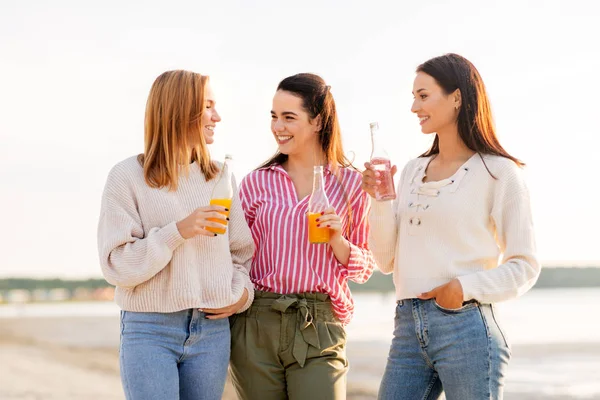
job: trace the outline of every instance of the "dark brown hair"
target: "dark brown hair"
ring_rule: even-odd
[[[331,164],[332,169],[336,170],[338,166],[347,167],[353,167],[351,161],[345,156],[342,144],[341,131],[336,110],[335,102],[331,93],[330,88],[320,76],[310,73],[300,73],[283,79],[276,89],[288,92],[298,97],[302,100],[302,107],[308,114],[311,120],[321,116],[321,129],[318,134],[319,143],[325,155],[327,164]],[[262,168],[277,164],[282,164],[289,159],[287,155],[278,152],[258,168]]]
[[[502,147],[497,138],[489,100],[484,83],[478,71],[472,63],[460,55],[450,53],[429,60],[417,67],[416,72],[422,72],[433,77],[447,95],[453,94],[458,88],[462,97],[457,122],[459,136],[468,148],[482,156],[482,154],[489,154],[508,158],[520,166],[525,165],[520,160],[512,156]],[[431,148],[420,157],[427,157],[439,153],[439,139],[437,134]]]
[[[310,73],[300,73],[283,79],[276,89],[288,92],[302,99],[302,107],[307,113],[310,119],[321,118],[321,129],[318,133],[318,141],[325,155],[327,163],[342,189],[347,204],[348,220],[346,235],[349,239],[353,226],[353,213],[348,195],[342,183],[339,167],[348,167],[356,169],[345,155],[343,150],[341,132],[334,99],[329,86],[325,82],[320,76]],[[278,152],[258,168],[265,168],[276,164],[280,165],[287,161],[288,155]]]

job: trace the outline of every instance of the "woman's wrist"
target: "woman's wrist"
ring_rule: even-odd
[[[334,237],[332,236],[329,242],[330,246],[333,247],[341,247],[344,245],[348,245],[348,241],[341,235],[338,235]]]
[[[347,265],[349,260],[350,254],[350,242],[340,235],[340,236],[332,238],[329,243],[332,249],[337,260],[343,265]]]

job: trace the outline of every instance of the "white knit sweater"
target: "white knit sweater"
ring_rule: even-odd
[[[536,256],[536,250],[529,195],[521,170],[514,162],[503,157],[484,155],[485,163],[497,180],[490,176],[479,154],[475,154],[448,180],[423,183],[426,168],[431,157],[411,160],[402,171],[395,201],[373,202],[370,216],[371,230],[369,242],[380,269],[385,273],[393,272],[397,300],[412,298],[458,277],[464,292],[464,301],[475,299],[483,303],[490,303],[517,297],[531,288],[538,278],[541,268]]]
[[[253,238],[246,224],[236,188],[230,212],[230,219],[226,234],[214,237],[198,236],[184,240],[175,225],[199,207],[209,205],[212,191],[219,178],[207,182],[197,163],[191,164],[189,176],[181,175],[176,192],[152,188],[145,183],[142,167],[134,156],[118,164],[110,171],[104,191],[98,230],[98,247],[103,274],[108,282],[116,286],[115,301],[123,310],[146,312],[174,312],[191,308],[218,308],[230,305],[238,301],[242,295],[244,287],[248,289],[249,299],[239,313],[248,308],[252,302],[254,291],[248,272],[254,250]]]

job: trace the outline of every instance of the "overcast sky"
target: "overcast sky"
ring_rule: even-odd
[[[447,52],[461,53],[477,66],[488,88],[501,142],[510,153],[526,162],[541,260],[546,264],[600,264],[599,241],[600,216],[597,177],[600,130],[594,122],[598,114],[600,85],[599,8],[594,1],[405,1],[170,1],[52,1],[32,0],[0,4],[0,178],[2,182],[0,217],[4,227],[0,234],[1,249],[0,276],[63,277],[74,278],[100,276],[96,244],[96,231],[102,191],[109,168],[120,160],[143,151],[143,121],[146,98],[154,78],[167,69],[189,69],[210,76],[223,120],[218,126],[212,156],[221,160],[226,152],[234,154],[238,179],[271,155],[276,147],[270,132],[270,104],[278,81],[297,72],[317,72],[331,85],[341,119],[346,152],[353,152],[358,166],[368,159],[370,150],[369,121],[379,121],[394,163],[402,165],[428,148],[431,138],[421,134],[417,119],[410,111],[415,66],[428,59]]]

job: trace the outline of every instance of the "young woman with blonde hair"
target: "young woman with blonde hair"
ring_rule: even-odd
[[[216,102],[207,76],[182,70],[165,72],[156,79],[149,93],[145,118],[145,148],[143,154],[131,157],[119,163],[110,171],[103,195],[98,233],[98,245],[103,274],[108,282],[116,286],[115,299],[121,309],[121,332],[120,361],[122,382],[127,399],[220,399],[223,393],[230,353],[229,316],[247,309],[252,302],[254,291],[248,272],[254,249],[252,238],[245,221],[239,198],[236,192],[230,210],[219,206],[209,206],[212,191],[220,177],[222,166],[211,160],[207,147],[214,139],[214,128],[221,119],[215,108]],[[226,220],[222,212],[230,213],[227,232],[221,236],[211,232],[209,228],[223,228],[222,224],[213,220]]]

